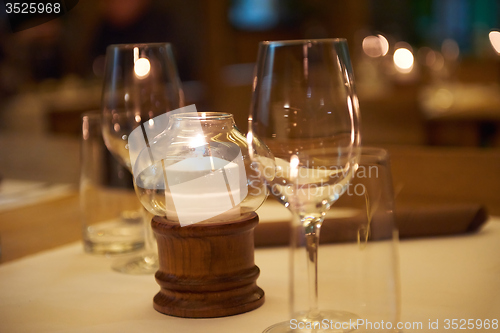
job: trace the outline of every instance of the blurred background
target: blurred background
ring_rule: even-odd
[[[388,148],[392,155],[395,187],[398,199],[407,202],[474,202],[485,204],[491,212],[500,214],[500,34],[500,0],[360,0],[352,1],[318,0],[81,0],[74,9],[60,18],[17,33],[10,32],[4,8],[0,13],[0,173],[3,177],[74,183],[79,181],[79,137],[82,112],[99,108],[106,45],[117,43],[170,42],[174,45],[176,58],[188,105],[195,103],[198,109],[233,113],[240,129],[245,133],[250,103],[252,77],[259,41],[266,40],[343,37],[348,40],[356,81],[362,119],[363,144]]]

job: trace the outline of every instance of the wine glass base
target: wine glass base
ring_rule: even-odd
[[[319,316],[314,319],[306,318],[307,313],[299,313],[293,319],[273,325],[264,330],[263,333],[341,333],[354,332],[357,328],[357,321],[360,317],[352,313],[341,311],[326,310],[320,312]]]
[[[154,274],[158,270],[159,266],[158,257],[156,253],[141,253],[141,254],[132,258],[128,258],[116,261],[112,266],[112,269],[118,272],[128,274],[135,275],[139,275]]]

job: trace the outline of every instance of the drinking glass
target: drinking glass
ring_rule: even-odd
[[[154,118],[171,110],[179,109],[184,103],[184,98],[171,47],[169,43],[154,43],[152,44],[131,44],[111,45],[107,48],[105,74],[102,98],[103,130],[103,136],[107,147],[114,157],[131,172],[136,152],[129,151],[128,138],[131,132],[137,127],[141,127],[144,134],[144,141],[149,144],[144,129],[144,123],[152,123]],[[117,264],[113,268],[119,271],[132,274],[153,273],[158,269],[158,258],[150,225],[151,215],[144,217],[145,239],[145,251],[135,258]]]
[[[357,318],[344,325],[345,329],[356,329],[356,332],[379,332],[383,333],[394,332],[399,318],[399,284],[397,231],[394,219],[394,198],[388,153],[384,149],[363,147],[360,151],[360,157],[356,171],[350,181],[346,190],[326,216],[322,226],[321,249],[322,258],[318,268],[318,281],[321,292],[319,296],[319,309],[341,309],[346,312],[356,314]],[[293,294],[293,308],[300,311],[309,297],[302,286],[307,285],[307,271],[304,259],[306,243],[303,228],[296,225],[292,231],[295,236],[292,240]],[[342,329],[341,323],[314,321],[318,332],[337,332]],[[289,325],[293,328],[298,325],[298,320],[293,313]]]
[[[99,111],[83,113],[82,120],[81,161],[80,194],[81,218],[82,222],[84,247],[85,252],[93,254],[116,255],[136,251],[144,247],[144,234],[142,230],[142,224],[141,205],[136,199],[132,184],[132,179],[123,166],[109,163],[112,158],[105,145],[102,136],[101,115]]]
[[[264,142],[275,156],[275,160],[252,157],[266,182],[272,196],[291,210],[295,217],[294,224],[298,224],[304,229],[308,282],[303,288],[308,291],[308,310],[293,314],[299,321],[308,322],[327,320],[337,322],[356,320],[356,315],[346,312],[318,308],[318,250],[320,231],[325,215],[332,205],[345,191],[358,162],[360,141],[358,103],[354,88],[353,76],[346,39],[322,39],[318,40],[304,40],[261,42],[259,46],[257,69],[254,84],[247,139],[250,145],[254,136]],[[290,332],[289,321],[268,328],[265,332]]]

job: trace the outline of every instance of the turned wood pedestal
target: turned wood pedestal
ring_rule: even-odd
[[[169,315],[188,318],[202,318],[221,317],[243,313],[257,308],[264,303],[264,291],[255,284],[260,272],[254,261],[254,243],[253,230],[259,221],[256,213],[251,213],[235,221],[206,224],[197,224],[181,227],[178,222],[172,222],[163,217],[155,216],[152,221],[152,227],[157,240],[159,260],[159,269],[154,277],[162,289],[154,298],[154,307],[157,311]]]

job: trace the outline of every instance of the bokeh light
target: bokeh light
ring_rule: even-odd
[[[134,69],[135,73],[137,77],[142,78],[146,77],[149,74],[150,70],[150,63],[148,59],[144,58],[140,58],[135,62]]]
[[[363,39],[362,46],[363,50],[368,56],[373,57],[378,57],[385,56],[389,49],[389,44],[386,38],[380,34],[375,36],[374,35],[368,36]]]
[[[399,48],[394,52],[393,59],[394,63],[396,67],[396,69],[402,73],[407,73],[411,71],[413,67],[414,59],[414,57],[412,53],[409,49],[405,48]]]
[[[490,31],[489,35],[489,39],[491,44],[496,52],[499,54],[500,54],[500,31]]]

